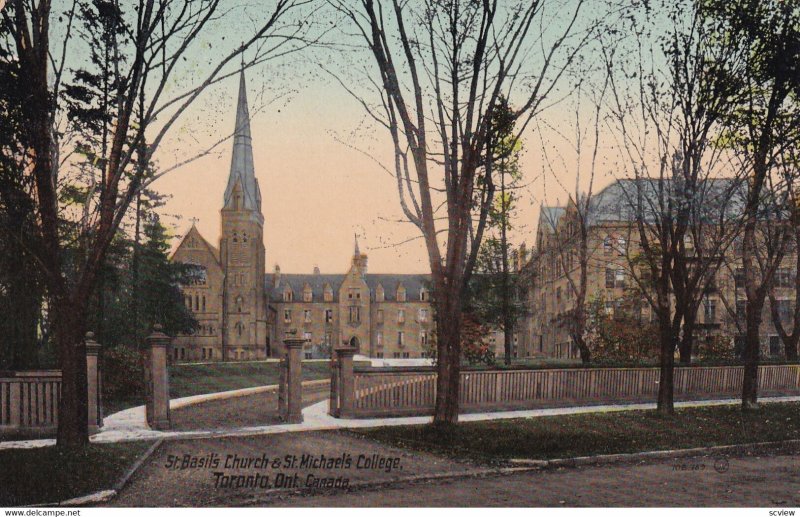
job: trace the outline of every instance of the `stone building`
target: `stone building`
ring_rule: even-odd
[[[520,272],[527,311],[519,325],[520,355],[565,358],[578,358],[578,351],[570,337],[565,323],[575,305],[575,293],[566,273],[571,270],[573,281],[577,281],[579,269],[576,246],[577,208],[572,201],[563,206],[541,206],[535,245]],[[638,231],[628,194],[635,190],[631,180],[618,180],[594,195],[587,214],[588,237],[587,300],[602,300],[606,314],[614,315],[624,297],[641,296],[641,286],[630,276],[634,271],[640,279],[647,273],[631,258],[642,252]],[[736,351],[741,348],[743,339],[745,298],[741,260],[741,237],[736,237],[721,256],[721,265],[709,279],[696,319],[695,343],[722,335]],[[788,252],[776,274],[774,285],[776,308],[785,327],[790,328],[794,304],[795,255]],[[783,345],[772,322],[769,299],[766,301],[762,322],[762,357],[780,357],[783,352]],[[718,207],[711,203],[707,210],[739,210],[741,205],[740,193],[726,197],[721,195]],[[640,317],[646,321],[655,321],[655,314],[642,299]],[[688,254],[693,254],[696,248],[690,236],[684,243]],[[711,180],[723,185],[726,180]]]
[[[254,360],[278,355],[281,337],[291,328],[309,340],[303,353],[306,358],[327,356],[331,347],[347,343],[357,348],[361,354],[377,358],[418,358],[427,356],[432,343],[433,317],[428,288],[430,276],[407,274],[368,274],[366,254],[361,253],[357,242],[347,274],[321,274],[316,267],[312,274],[282,274],[278,265],[272,274],[266,274],[261,191],[255,175],[245,77],[241,72],[231,164],[221,211],[221,234],[218,248],[209,243],[193,225],[183,237],[172,256],[172,260],[196,266],[191,281],[182,287],[185,303],[200,324],[196,334],[178,336],[174,342],[171,359],[177,361]]]

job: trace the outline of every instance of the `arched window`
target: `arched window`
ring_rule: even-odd
[[[236,301],[237,312],[242,312],[243,300],[242,296],[240,295],[241,296],[237,296]]]
[[[376,288],[376,302],[383,302],[385,299],[385,291],[382,285],[378,284]]]
[[[205,311],[206,311],[206,298],[204,294],[202,297],[202,310]]]
[[[236,232],[235,230],[232,235],[232,240],[234,243],[238,243],[239,239],[237,230]]]
[[[237,334],[241,337],[243,333],[244,327],[243,323],[241,322],[237,322],[236,326]]]

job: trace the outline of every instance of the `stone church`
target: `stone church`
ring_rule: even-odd
[[[304,358],[327,357],[331,348],[347,343],[358,348],[360,354],[378,358],[418,358],[427,356],[432,344],[433,319],[428,290],[429,276],[404,274],[368,274],[366,254],[361,253],[356,240],[349,270],[344,274],[321,274],[317,268],[310,274],[286,274],[276,265],[272,273],[267,274],[261,192],[255,175],[245,77],[241,72],[231,164],[221,210],[221,234],[218,248],[209,243],[193,224],[172,255],[172,260],[197,266],[190,282],[182,287],[185,303],[200,324],[193,335],[180,335],[174,340],[171,360],[178,361],[255,360],[280,355],[282,338],[290,329],[307,340],[304,351]]]

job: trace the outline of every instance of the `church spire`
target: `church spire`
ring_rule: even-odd
[[[241,69],[240,77],[232,157],[229,177],[224,199],[224,208],[233,209],[261,211],[261,197],[257,179],[255,178],[250,125],[250,116],[248,106],[244,68]]]
[[[357,234],[354,234],[355,246],[354,252],[354,256],[359,257],[360,255],[359,247],[358,243]]]

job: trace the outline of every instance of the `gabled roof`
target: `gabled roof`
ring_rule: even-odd
[[[185,242],[191,237],[193,237],[205,248],[209,251],[218,265],[219,265],[220,261],[219,253],[218,249],[211,245],[200,233],[194,223],[182,238],[168,259],[173,260],[176,253],[183,247]]]
[[[560,218],[564,215],[566,211],[565,207],[555,206],[540,206],[539,227],[541,229],[545,229],[549,232],[554,232]]]

